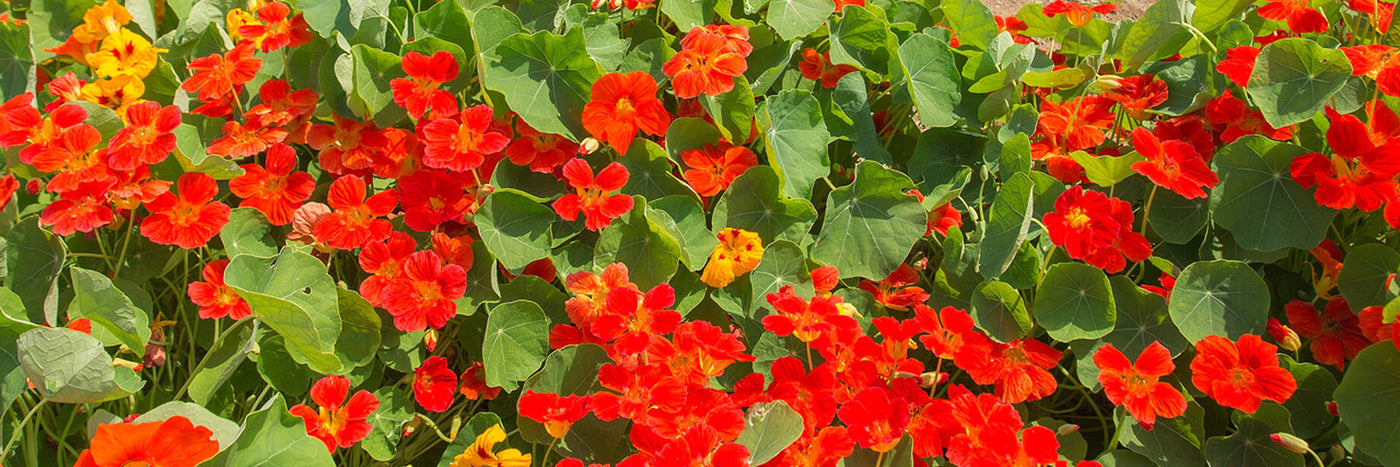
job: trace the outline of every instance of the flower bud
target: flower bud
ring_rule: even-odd
[[[1290,351],[1297,351],[1301,346],[1301,342],[1298,334],[1275,318],[1269,318],[1267,326],[1267,331],[1280,347]]]
[[[423,343],[428,352],[434,352],[439,338],[438,333],[436,329],[427,329],[423,337]]]
[[[946,373],[938,372],[927,372],[919,375],[920,381],[920,386],[927,388],[933,387],[942,382],[946,381],[948,376]]]
[[[591,137],[589,137],[580,142],[578,150],[578,155],[585,155],[590,154],[598,150],[600,147],[599,141]]]
[[[1335,417],[1339,417],[1338,407],[1336,401],[1328,401],[1326,404],[1327,412]]]
[[[1092,84],[1091,86],[1101,90],[1108,91],[1118,89],[1122,85],[1120,80],[1124,79],[1120,76],[1114,75],[1099,75]]]
[[[1077,432],[1081,427],[1076,424],[1066,424],[1061,426],[1056,430],[1057,436],[1066,436],[1073,433]]]
[[[1338,444],[1334,444],[1328,449],[1330,457],[1334,459],[1339,459],[1343,458],[1346,454],[1345,450],[1342,446]]]
[[[1307,442],[1289,433],[1280,432],[1271,435],[1270,437],[1274,442],[1295,453],[1300,454],[1305,454],[1311,451]]]

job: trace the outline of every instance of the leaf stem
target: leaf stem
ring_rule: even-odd
[[[231,326],[218,335],[209,348],[209,350],[195,367],[191,371],[185,382],[179,390],[173,395],[172,400],[178,400],[186,393],[194,379],[203,369],[214,354],[214,350],[218,348],[224,340],[244,323],[253,321],[253,319],[243,319],[237,321]]]
[[[19,437],[23,435],[23,429],[38,411],[48,402],[48,398],[44,397],[30,409],[19,423],[14,429],[14,433],[6,444],[3,450],[0,450],[0,460],[8,456],[13,446]]]

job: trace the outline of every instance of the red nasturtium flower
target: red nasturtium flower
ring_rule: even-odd
[[[1319,312],[1312,304],[1296,299],[1285,306],[1289,324],[1301,337],[1311,339],[1310,350],[1318,363],[1332,365],[1344,371],[1346,362],[1354,359],[1360,351],[1372,343],[1363,333],[1358,316],[1352,312],[1344,298],[1337,298],[1328,302],[1323,311]]]
[[[1304,189],[1317,185],[1314,195],[1319,204],[1337,209],[1357,208],[1367,212],[1376,210],[1395,197],[1397,192],[1396,175],[1400,173],[1400,122],[1385,104],[1376,106],[1369,126],[1353,115],[1341,115],[1328,106],[1325,110],[1331,124],[1326,133],[1328,145],[1334,153],[1330,156],[1314,153],[1299,156],[1291,163],[1291,175]]]
[[[1131,205],[1117,198],[1110,198],[1100,192],[1085,190],[1077,184],[1061,194],[1055,203],[1055,211],[1045,214],[1044,221],[1048,234],[1054,244],[1064,247],[1071,258],[1083,260],[1110,273],[1121,271],[1126,265],[1124,258],[1136,262],[1145,260],[1152,254],[1151,246],[1142,234],[1132,231],[1133,215]]]
[[[230,209],[227,205],[213,200],[219,190],[216,182],[208,175],[196,172],[183,174],[176,182],[177,195],[166,191],[145,205],[152,214],[142,219],[141,232],[154,243],[165,245],[174,245],[186,249],[198,248],[207,244],[229,220]]]
[[[683,172],[684,178],[701,197],[711,197],[728,188],[736,178],[747,170],[757,165],[757,156],[745,146],[732,146],[725,141],[714,144],[706,145],[701,148],[682,151],[682,159],[689,168]]]
[[[235,195],[245,199],[240,203],[240,207],[251,207],[263,213],[272,225],[285,225],[291,223],[293,214],[311,195],[315,187],[315,179],[305,172],[296,171],[297,161],[295,150],[284,144],[278,143],[269,148],[267,152],[266,167],[255,164],[246,164],[239,166],[245,170],[245,174],[229,180],[230,191]]]
[[[11,174],[7,174],[0,178],[0,210],[3,210],[12,200],[19,187],[18,180]]]
[[[334,452],[336,447],[348,448],[370,434],[372,427],[365,419],[379,408],[379,399],[366,390],[359,390],[346,401],[350,387],[350,380],[343,376],[331,375],[321,379],[312,386],[310,393],[311,398],[320,408],[319,412],[304,404],[299,404],[290,408],[290,413],[303,419],[308,435],[321,440],[330,452]]]
[[[1064,14],[1070,23],[1077,27],[1083,27],[1089,24],[1096,14],[1109,14],[1117,10],[1117,5],[1111,4],[1086,5],[1075,1],[1056,0],[1044,6],[1042,13],[1049,17]]]
[[[583,124],[593,137],[607,144],[620,154],[626,153],[638,130],[650,135],[657,136],[664,135],[670,124],[671,116],[656,96],[657,84],[652,76],[643,72],[633,72],[628,74],[612,73],[606,74],[592,85],[590,101],[583,108]]]
[[[483,104],[462,110],[456,116],[434,119],[423,126],[419,134],[424,146],[423,164],[429,167],[461,172],[475,169],[481,166],[487,156],[503,151],[511,139],[493,126],[492,108]]]
[[[995,384],[995,392],[997,397],[1009,403],[1017,403],[1030,400],[1037,400],[1052,394],[1057,386],[1055,379],[1047,370],[1056,366],[1063,355],[1052,347],[1035,339],[1019,339],[1006,344],[997,343],[978,333],[965,333],[963,337],[964,346],[955,353],[955,364],[968,372],[978,384]]]
[[[390,85],[393,91],[394,102],[406,109],[413,118],[420,118],[430,107],[438,111],[457,108],[456,97],[441,88],[443,84],[458,78],[459,66],[452,54],[444,50],[435,52],[430,58],[412,50],[402,58],[402,68],[409,77],[392,79]]]
[[[235,159],[252,156],[267,150],[271,145],[284,142],[289,134],[287,130],[276,127],[264,127],[252,122],[241,124],[235,121],[227,121],[221,128],[223,135],[211,142],[207,149],[207,153],[221,155]]]
[[[562,165],[578,153],[579,145],[560,135],[540,133],[522,119],[517,119],[515,128],[520,137],[512,140],[505,150],[506,155],[513,164],[529,167],[532,172],[543,173],[553,173],[556,168]]]
[[[478,399],[494,400],[503,389],[499,387],[492,387],[486,384],[483,365],[479,362],[474,362],[467,370],[464,370],[461,376],[461,386],[459,391],[466,399],[474,401]]]
[[[263,102],[252,107],[244,114],[248,121],[257,125],[277,127],[288,126],[296,122],[306,122],[315,110],[319,97],[314,90],[308,89],[292,90],[291,86],[285,80],[273,79],[264,82],[259,88],[259,98]]]
[[[585,228],[592,231],[597,231],[610,225],[612,219],[617,218],[633,209],[634,201],[629,195],[614,193],[626,184],[629,176],[627,169],[619,163],[613,162],[598,172],[596,177],[586,161],[577,157],[564,165],[563,177],[575,191],[563,196],[552,204],[553,209],[565,221],[574,221],[582,211],[585,218]]]
[[[252,41],[265,53],[287,47],[294,48],[309,42],[312,37],[308,24],[300,13],[289,19],[290,9],[287,5],[281,2],[271,2],[258,9],[257,14],[258,22],[237,27],[237,35]]]
[[[707,32],[701,26],[695,26],[687,36],[698,35],[695,39],[689,40],[686,46],[663,65],[663,73],[672,79],[672,85],[677,97],[684,99],[695,98],[701,94],[710,95],[722,94],[733,89],[735,77],[741,76],[747,69],[745,55],[739,53],[727,38]]]
[[[907,402],[891,390],[882,386],[870,386],[857,393],[855,397],[841,407],[838,412],[838,417],[848,426],[848,435],[861,447],[883,453],[888,451],[896,445],[904,434],[909,422],[909,408]]]
[[[1037,126],[1037,133],[1057,136],[1063,138],[1066,146],[1070,151],[1086,150],[1096,147],[1105,140],[1104,130],[1113,127],[1115,114],[1111,110],[1114,101],[1096,96],[1087,96],[1060,103],[1042,101],[1041,111]]]
[[[253,43],[241,43],[223,54],[215,54],[191,60],[187,68],[195,73],[181,85],[181,89],[190,92],[197,92],[201,99],[230,96],[235,87],[240,86],[252,80],[261,69],[263,60],[253,57]]]
[[[51,226],[54,233],[64,237],[75,232],[90,232],[97,228],[111,223],[114,218],[106,196],[114,184],[111,180],[103,182],[82,183],[75,190],[63,192],[58,200],[51,203],[42,210],[39,221],[42,226]]]
[[[1278,365],[1277,347],[1262,340],[1259,336],[1247,334],[1241,337],[1237,343],[1220,336],[1209,336],[1196,343],[1197,354],[1191,363],[1192,381],[1197,388],[1223,406],[1239,409],[1247,413],[1254,413],[1265,399],[1283,404],[1297,389],[1297,384],[1291,373]]]
[[[924,335],[919,338],[920,342],[930,351],[941,359],[949,360],[954,359],[957,352],[963,345],[964,336],[975,333],[973,320],[967,311],[948,306],[936,311],[929,307],[922,305],[914,305],[915,321]]]
[[[387,238],[392,228],[390,221],[380,218],[393,211],[399,201],[394,191],[382,191],[366,198],[367,188],[363,179],[355,176],[343,176],[332,182],[328,192],[328,203],[335,211],[320,219],[313,229],[314,237],[332,248],[346,250],[358,248],[371,241],[378,241]]]
[[[563,397],[553,393],[539,393],[532,390],[527,390],[519,397],[518,406],[520,415],[536,422],[543,424],[549,435],[555,438],[563,438],[574,423],[580,420],[589,413],[587,407],[589,396],[567,396]]]
[[[475,200],[463,190],[464,186],[459,177],[444,171],[434,170],[419,170],[411,175],[401,178],[397,186],[406,224],[413,230],[425,232],[433,230],[445,222],[459,222],[469,210]]]
[[[1226,59],[1217,64],[1217,71],[1225,75],[1231,82],[1240,87],[1245,87],[1252,76],[1253,71],[1260,49],[1252,46],[1237,46],[1226,50]]]
[[[1168,90],[1166,82],[1157,78],[1152,73],[1117,79],[1117,87],[1103,94],[1103,97],[1120,104],[1129,116],[1137,120],[1147,120],[1150,116],[1147,112],[1155,107],[1164,103],[1168,97]]]
[[[1250,109],[1244,101],[1235,97],[1233,91],[1227,91],[1220,96],[1208,102],[1206,108],[1206,115],[1212,126],[1222,142],[1228,144],[1243,136],[1251,134],[1259,134],[1275,140],[1286,140],[1292,137],[1292,131],[1290,127],[1274,128],[1267,123],[1259,110]]]
[[[249,304],[230,287],[223,282],[226,268],[229,263],[229,259],[221,259],[206,264],[201,271],[203,282],[191,282],[187,287],[187,295],[193,303],[199,306],[199,317],[206,319],[215,319],[227,316],[235,320],[240,320],[250,315],[251,311]]]
[[[448,366],[447,360],[440,356],[430,356],[414,371],[413,394],[418,404],[428,411],[438,413],[445,411],[450,407],[458,388],[458,381],[457,376]]]
[[[921,279],[917,271],[907,264],[902,264],[879,283],[864,279],[858,284],[859,288],[872,294],[877,302],[887,308],[903,311],[912,306],[923,304],[930,296],[923,288],[915,286]]]
[[[802,61],[797,65],[804,78],[820,82],[822,86],[829,89],[835,88],[842,77],[852,72],[858,71],[858,68],[848,64],[833,65],[830,60],[828,52],[818,53],[814,48],[806,48],[802,54]]]
[[[359,170],[369,168],[390,143],[383,132],[375,127],[373,122],[361,122],[348,119],[332,114],[333,125],[318,124],[311,127],[306,134],[307,143],[313,148],[320,151],[318,161],[322,169],[333,174],[345,174],[347,170]]]
[[[456,264],[445,264],[437,254],[429,249],[412,254],[403,261],[401,275],[384,287],[381,296],[384,307],[394,319],[395,328],[409,333],[426,328],[441,329],[457,312],[455,301],[464,295],[467,283],[466,271]]]
[[[1296,34],[1309,33],[1320,33],[1328,30],[1328,22],[1324,15],[1318,10],[1308,6],[1310,0],[1274,0],[1259,9],[1258,13],[1262,18],[1286,21],[1289,31]]]
[[[1202,187],[1213,188],[1219,183],[1219,178],[1208,166],[1203,156],[1195,151],[1192,145],[1183,141],[1171,140],[1163,141],[1146,129],[1139,127],[1131,133],[1134,149],[1147,160],[1133,163],[1131,169],[1149,178],[1153,183],[1166,188],[1188,199],[1200,198],[1206,196]]]
[[[1160,382],[1159,378],[1169,375],[1175,368],[1169,351],[1159,342],[1155,341],[1144,349],[1135,362],[1130,362],[1122,352],[1111,344],[1106,344],[1092,357],[1100,372],[1096,380],[1103,386],[1105,394],[1112,403],[1123,406],[1143,427],[1150,429],[1158,417],[1174,418],[1183,414],[1188,406],[1180,391],[1168,383]]]
[[[720,288],[727,286],[736,278],[755,269],[760,261],[764,250],[762,241],[756,233],[739,229],[725,228],[717,236],[719,241],[712,253],[702,273],[701,280],[711,287]]]
[[[161,108],[159,104],[152,101],[147,101],[128,106],[126,116],[127,126],[116,132],[109,143],[106,162],[112,170],[129,171],[143,164],[155,164],[164,160],[176,147],[176,137],[171,133],[181,122],[181,112],[175,105]]]
[[[187,417],[176,415],[162,421],[143,423],[129,423],[103,424],[98,426],[88,448],[81,452],[74,467],[118,467],[136,465],[144,465],[166,467],[194,467],[216,455],[219,450],[219,443],[212,439],[213,431],[203,426],[194,426]]]

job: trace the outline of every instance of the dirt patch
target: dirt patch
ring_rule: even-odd
[[[1125,18],[1138,18],[1154,2],[1150,0],[1127,0],[1119,3],[1118,11],[1104,16],[1104,20],[1115,21]],[[1002,16],[1011,16],[1016,14],[1024,5],[1032,3],[1047,4],[1052,0],[982,0],[995,15]]]

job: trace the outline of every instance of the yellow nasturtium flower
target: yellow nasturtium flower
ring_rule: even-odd
[[[506,436],[501,426],[497,424],[489,428],[477,437],[473,444],[467,448],[465,452],[456,456],[449,467],[531,467],[531,455],[522,453],[516,449],[508,449],[493,453],[495,445],[505,440]]]
[[[761,239],[756,233],[738,229],[726,228],[717,235],[720,244],[715,247],[701,276],[701,280],[711,287],[718,288],[727,286],[738,276],[749,272],[756,268],[761,259],[764,250]]]
[[[261,25],[261,22],[256,19],[248,10],[238,9],[232,9],[227,13],[226,20],[227,30],[231,38],[236,42],[244,40],[239,31],[243,26],[252,25]],[[255,42],[255,47],[262,45]]]
[[[139,78],[128,75],[121,75],[110,79],[101,79],[85,84],[82,88],[80,97],[84,100],[113,109],[120,115],[124,115],[126,107],[139,101],[144,92],[144,84]]]
[[[87,58],[96,75],[104,77],[131,76],[142,79],[155,68],[160,53],[167,50],[153,47],[151,43],[139,35],[124,28],[102,40],[102,46]]]
[[[84,13],[84,23],[75,28],[72,35],[77,41],[87,43],[96,43],[111,35],[115,34],[133,19],[132,15],[121,5],[114,0],[107,0],[104,4],[92,7]]]

